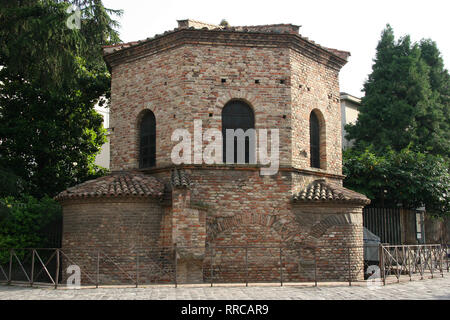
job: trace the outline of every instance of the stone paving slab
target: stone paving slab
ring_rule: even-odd
[[[369,287],[365,284],[358,283],[351,286],[340,284],[320,284],[316,287],[289,284],[285,286],[265,286],[249,285],[249,287],[235,286],[225,286],[215,287],[201,286],[157,287],[129,288],[68,289],[36,288],[0,285],[0,300],[431,300],[450,300],[450,276],[447,277],[403,282],[379,287]]]

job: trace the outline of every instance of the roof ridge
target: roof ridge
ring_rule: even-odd
[[[189,188],[191,184],[188,176],[184,169],[173,168],[171,175],[171,183],[172,187],[182,187]]]
[[[122,171],[120,172],[112,172],[111,174],[87,181],[65,190],[57,195],[54,199],[60,201],[70,199],[90,197],[99,197],[104,196],[108,197],[127,196],[154,197],[159,198],[163,195],[164,189],[164,184],[154,177],[137,171]]]
[[[264,27],[281,26],[290,26],[301,27],[301,25],[298,25],[290,23],[278,23],[274,24],[270,24],[254,25],[236,26],[230,26],[233,27],[240,27],[244,28],[253,27]]]
[[[178,21],[185,21],[189,20],[195,22],[215,27],[210,29],[206,28],[184,27],[180,27],[165,31],[163,34],[156,34],[152,37],[149,37],[145,39],[112,45],[102,46],[104,54],[105,55],[111,54],[118,51],[139,45],[146,42],[151,41],[166,35],[174,33],[181,30],[191,30],[221,32],[259,33],[274,34],[287,34],[294,35],[316,47],[325,51],[341,59],[346,60],[351,55],[350,52],[326,47],[319,44],[300,34],[298,29],[302,26],[301,25],[287,24],[272,24],[248,26],[230,26],[226,27],[218,25],[212,25],[195,20],[187,19]],[[287,26],[296,27],[290,31],[276,32],[273,30],[262,30],[262,28],[272,27]],[[243,30],[245,29],[254,29],[252,30]],[[261,28],[260,31],[256,28]]]
[[[337,201],[341,201],[349,203],[356,203],[365,205],[370,203],[370,199],[363,195],[351,190],[347,189],[342,186],[338,186],[328,182],[324,179],[317,179],[312,182],[305,188],[301,191],[293,196],[293,202],[314,202]]]

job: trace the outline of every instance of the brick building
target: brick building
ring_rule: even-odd
[[[239,27],[216,26],[190,20],[182,20],[176,29],[146,40],[104,48],[104,56],[112,74],[112,95],[110,109],[111,175],[76,186],[61,193],[57,198],[63,204],[64,218],[63,251],[78,252],[99,249],[111,256],[133,256],[138,248],[172,248],[176,243],[178,255],[176,266],[167,264],[168,268],[176,268],[179,281],[208,281],[211,256],[214,251],[214,278],[224,280],[237,279],[245,257],[242,250],[229,250],[230,246],[242,247],[247,246],[284,247],[283,272],[286,280],[311,280],[312,258],[326,279],[345,279],[343,272],[350,260],[343,253],[347,246],[351,263],[355,268],[355,278],[362,278],[362,208],[370,202],[365,196],[343,188],[339,73],[350,53],[323,47],[300,35],[298,26],[287,24]],[[194,136],[194,120],[202,120],[202,128],[223,130],[238,123],[234,128],[279,129],[279,171],[274,175],[260,175],[260,169],[265,165],[250,163],[221,163],[207,164],[201,161],[173,165],[171,153],[176,143],[171,138],[175,129],[185,128]],[[259,259],[253,259],[251,280],[269,281],[278,276],[279,259],[267,248],[259,250]],[[150,263],[154,259],[162,260],[160,252],[158,256],[148,254],[141,258]],[[134,267],[132,259],[128,262],[119,258],[123,270]],[[82,256],[87,266],[93,257]],[[112,270],[106,277],[115,278]],[[225,268],[231,265],[237,269]]]

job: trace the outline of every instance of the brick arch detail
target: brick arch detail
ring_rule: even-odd
[[[153,104],[151,103],[145,103],[139,108],[135,108],[133,116],[134,116],[134,119],[136,119],[136,126],[137,124],[145,113],[145,112],[150,111],[155,115],[155,117],[157,122],[159,117],[160,118],[162,110]]]
[[[292,230],[289,221],[276,215],[272,215],[253,213],[248,213],[250,214],[236,215],[229,217],[224,217],[216,218],[214,222],[209,224],[209,234],[213,240],[222,233],[235,227],[247,224],[249,225],[254,224],[262,225],[272,229],[277,232],[284,241],[295,241],[300,230]],[[305,239],[316,240],[320,239],[327,231],[329,229],[335,226],[348,225],[359,225],[358,221],[354,221],[351,215],[347,214],[341,214],[337,215],[332,215],[325,218],[313,225],[309,231],[305,233]],[[300,226],[303,225],[301,219],[294,222]]]
[[[307,224],[311,221],[303,221],[298,219],[298,218],[293,221],[289,221],[282,217],[275,215],[252,213],[246,213],[248,214],[236,215],[229,217],[217,217],[212,223],[208,224],[208,232],[212,240],[222,233],[235,227],[247,224],[248,225],[256,224],[268,227],[278,233],[283,241],[306,242],[303,244],[314,243],[320,239],[331,228],[335,226],[350,225],[362,225],[362,221],[356,221],[354,217],[350,214],[341,214],[331,215],[321,220],[310,228],[310,230],[304,233],[303,241],[298,238],[299,232],[304,229],[300,227]],[[297,226],[293,228],[292,224]]]
[[[281,231],[283,227],[287,222],[275,215],[264,214],[254,213],[245,213],[247,214],[234,215],[230,217],[220,217],[216,218],[213,222],[208,225],[208,232],[212,239],[214,239],[219,235],[224,232],[238,226],[247,225],[260,225],[265,226],[272,229],[281,235]]]
[[[320,238],[327,232],[327,230],[335,226],[350,225],[359,225],[363,223],[359,221],[355,221],[355,218],[350,214],[337,214],[335,215],[331,215],[321,220],[317,223],[313,225],[307,234],[307,237],[311,237],[318,240]],[[304,224],[309,223],[301,219],[297,219],[298,224]]]
[[[220,113],[225,105],[230,101],[233,100],[241,100],[247,103],[251,107],[255,114],[256,116],[257,111],[255,107],[256,106],[260,105],[260,102],[258,98],[249,92],[242,91],[238,90],[231,90],[226,93],[219,96],[216,102],[215,107],[216,111]],[[215,110],[209,110],[213,112]]]
[[[138,133],[140,126],[141,122],[143,118],[146,113],[151,112],[154,114],[156,122],[156,126],[158,123],[158,119],[157,114],[156,114],[154,109],[146,107],[147,108],[143,108],[138,111],[134,118],[135,119],[134,124],[135,129]]]

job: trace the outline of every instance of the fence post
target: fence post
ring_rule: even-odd
[[[12,277],[12,261],[13,253],[13,249],[10,249],[10,255],[9,268],[8,281],[8,285],[12,284],[11,283]]]
[[[397,282],[400,283],[401,271],[402,271],[399,261],[399,248],[397,247],[395,247],[395,253],[397,268]]]
[[[429,266],[430,266],[431,277],[433,280],[434,276],[434,271],[433,256],[434,250],[433,246],[430,246],[429,248],[427,256],[428,256],[430,260]]]
[[[60,262],[60,254],[59,249],[55,249],[57,250],[56,253],[56,270],[55,285],[55,289],[57,289],[59,280],[59,276]]]
[[[35,249],[32,249],[32,258],[31,275],[31,281],[30,286],[33,287],[34,279],[34,273],[35,257]]]
[[[425,279],[424,278],[423,275],[424,277],[424,270],[425,272],[424,267],[425,269],[424,264],[425,256],[424,252],[423,247],[419,247],[419,255],[421,266],[421,280]],[[422,256],[421,254],[422,251]]]
[[[449,257],[448,248],[448,244],[446,244],[446,248],[445,253],[446,257],[447,271],[448,273],[449,271]]]
[[[383,281],[383,285],[386,285],[385,272],[384,259],[384,255],[383,246],[381,243],[379,246],[379,259],[380,263],[381,275]]]
[[[213,287],[213,256],[214,252],[213,247],[210,243],[210,252],[211,258],[210,275],[211,287]]]
[[[282,247],[280,244],[280,286],[283,286],[283,266],[282,262],[283,264],[282,255]]]
[[[407,261],[408,269],[409,273],[410,281],[412,281],[412,274],[411,270],[412,266],[412,262],[410,261],[411,259],[410,260],[411,255],[410,251],[410,247],[409,246],[407,247],[406,248]]]
[[[245,249],[245,253],[246,269],[246,287],[248,287],[248,244],[247,243]]]
[[[347,248],[348,264],[348,270],[349,282],[349,286],[352,286],[351,277],[351,262],[350,251],[350,247]]]
[[[174,247],[175,251],[174,249],[175,256],[174,258],[175,260],[175,271],[174,269],[175,273],[175,288],[177,288],[177,245],[175,242]]]
[[[312,248],[314,249],[314,275],[315,287],[317,287],[317,282],[318,284],[317,277],[317,256],[316,247]]]
[[[100,252],[98,249],[97,256],[97,260],[96,281],[96,288],[100,287],[99,286],[99,275],[100,259]]]
[[[138,288],[139,282],[139,249],[137,249],[136,256],[136,288]]]

